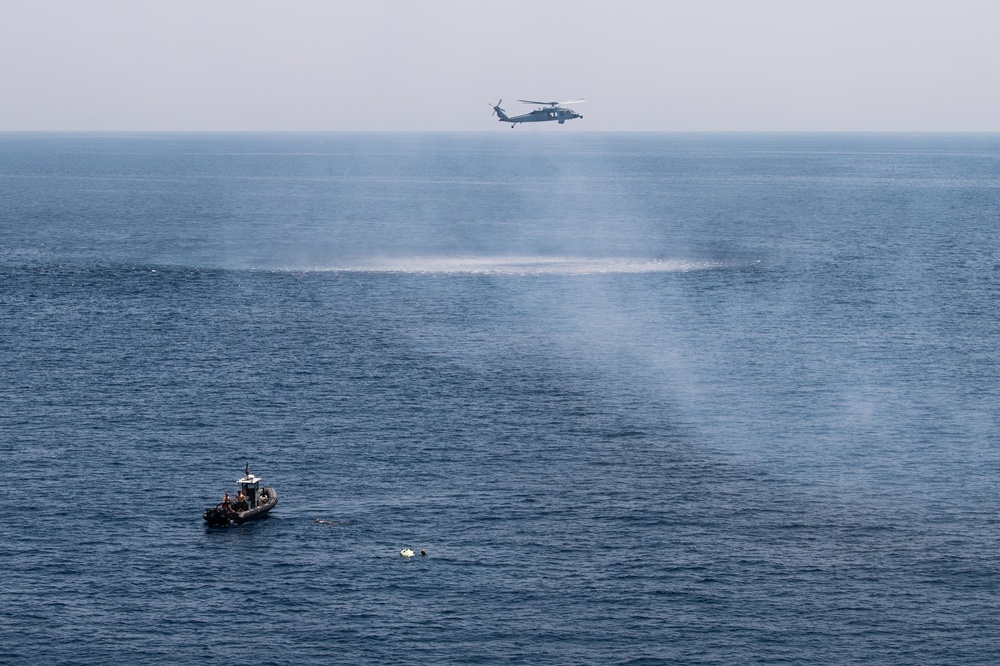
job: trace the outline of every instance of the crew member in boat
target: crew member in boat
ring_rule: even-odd
[[[246,495],[245,495],[241,489],[236,496],[236,502],[233,508],[237,511],[245,511],[249,510],[250,506]]]
[[[231,500],[230,496],[228,492],[226,492],[224,497],[221,503],[221,508],[225,511],[231,511]]]

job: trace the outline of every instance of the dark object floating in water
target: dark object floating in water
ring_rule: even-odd
[[[238,480],[243,498],[238,501],[224,501],[215,506],[206,509],[203,516],[206,523],[213,527],[226,527],[232,524],[242,524],[265,516],[277,504],[278,496],[273,487],[260,488],[261,479],[249,473],[249,468],[247,464],[244,477]]]

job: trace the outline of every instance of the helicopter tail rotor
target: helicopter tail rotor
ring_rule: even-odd
[[[491,104],[490,105],[493,109],[493,115],[496,115],[501,122],[510,120],[509,119],[504,110],[500,106],[502,99],[495,105]]]

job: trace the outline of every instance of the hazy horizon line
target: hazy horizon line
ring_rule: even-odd
[[[13,129],[0,129],[0,134],[6,135],[17,134],[501,134],[496,129],[470,130],[379,130],[284,129],[279,130],[245,129],[230,130],[224,129],[33,129],[29,130]],[[573,135],[618,134],[731,135],[883,135],[977,135],[1000,134],[1000,129],[982,130],[892,130],[880,129],[846,130],[721,130],[590,130],[565,132],[557,129],[553,134]],[[546,130],[532,129],[520,133],[540,134]]]

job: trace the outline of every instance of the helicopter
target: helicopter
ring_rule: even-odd
[[[566,120],[584,117],[569,108],[565,108],[561,105],[583,103],[587,101],[583,98],[564,102],[543,102],[527,100],[516,100],[526,104],[535,104],[541,107],[525,114],[509,117],[500,106],[502,99],[495,105],[491,104],[499,122],[510,122],[512,128],[518,123],[533,122],[556,121],[560,124],[564,124]]]

